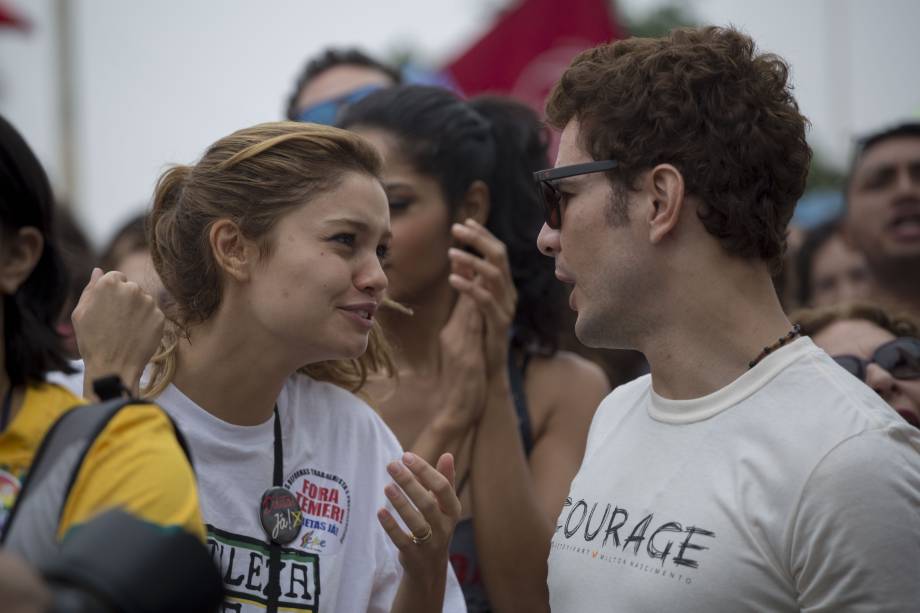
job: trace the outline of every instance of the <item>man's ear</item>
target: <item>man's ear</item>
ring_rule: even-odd
[[[259,252],[258,246],[245,237],[237,224],[228,219],[220,219],[211,226],[209,233],[209,240],[212,253],[219,268],[237,281],[244,282],[249,280],[254,266],[258,262]]]
[[[651,198],[652,205],[648,212],[649,238],[652,243],[657,243],[661,241],[673,231],[679,221],[685,201],[685,191],[684,182],[681,172],[671,164],[659,164],[650,171],[646,179],[646,186]]]
[[[26,226],[2,239],[2,263],[0,263],[0,290],[6,295],[15,294],[23,283],[28,279],[37,265],[44,251],[44,239],[39,229],[32,226]]]
[[[484,181],[477,180],[472,183],[464,196],[463,201],[458,209],[455,221],[461,223],[470,217],[482,225],[485,225],[489,215],[490,209],[490,190]]]

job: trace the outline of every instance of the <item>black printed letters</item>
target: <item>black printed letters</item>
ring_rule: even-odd
[[[579,534],[587,544],[595,541],[602,534],[600,549],[608,547],[630,552],[636,557],[642,557],[642,553],[663,567],[670,557],[671,563],[677,566],[696,568],[700,567],[699,553],[692,559],[687,555],[693,552],[703,552],[711,547],[701,544],[702,537],[715,539],[714,532],[695,526],[684,527],[677,521],[656,522],[654,513],[643,515],[629,530],[629,511],[611,504],[589,503],[584,500],[574,501],[567,497],[555,532],[561,531],[567,541]],[[628,529],[628,537],[620,538]],[[677,554],[671,557],[675,549]]]

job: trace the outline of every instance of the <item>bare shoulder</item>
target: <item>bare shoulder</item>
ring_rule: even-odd
[[[538,428],[559,416],[579,421],[583,418],[589,421],[600,402],[610,391],[609,381],[603,369],[593,362],[571,352],[559,351],[552,356],[546,357],[534,357],[528,366],[525,385],[532,416]]]

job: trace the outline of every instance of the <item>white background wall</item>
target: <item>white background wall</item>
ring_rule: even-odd
[[[101,244],[122,220],[145,205],[158,174],[171,162],[192,162],[209,143],[239,127],[280,118],[293,80],[305,58],[331,44],[357,44],[378,55],[400,48],[414,48],[437,66],[463,48],[508,0],[123,0],[5,0],[34,22],[29,34],[0,29],[0,111],[23,132],[45,164],[59,193],[71,202],[93,239]],[[909,0],[749,0],[684,0],[704,22],[736,25],[751,34],[763,49],[778,52],[792,64],[797,98],[812,123],[811,142],[831,161],[843,165],[852,136],[904,118],[920,111],[920,83],[916,68],[920,55],[920,3]],[[661,0],[622,0],[624,10],[641,11],[657,5]],[[68,73],[73,79],[69,104],[62,79]],[[60,32],[70,33],[66,52],[60,53]]]

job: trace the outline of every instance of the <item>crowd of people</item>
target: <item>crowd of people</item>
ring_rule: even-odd
[[[0,288],[4,292],[0,435],[0,600],[21,611],[144,610],[105,585],[109,568],[81,549],[92,572],[63,574],[53,562],[84,535],[105,533],[117,508],[146,528],[193,539],[219,573],[201,576],[201,595],[177,586],[169,611],[219,606],[221,611],[913,611],[920,600],[920,331],[920,124],[903,124],[861,139],[847,177],[844,214],[788,247],[789,222],[803,192],[812,154],[784,61],[732,28],[679,29],[660,39],[626,39],[585,51],[574,59],[546,100],[546,123],[562,133],[553,164],[549,129],[536,111],[501,95],[466,98],[442,88],[404,83],[400,72],[354,49],[327,51],[307,64],[287,102],[287,120],[241,128],[211,144],[195,163],[173,166],[159,177],[149,209],[123,226],[97,259],[66,210],[55,206],[43,169],[13,125],[0,121]],[[595,363],[596,350],[631,350],[644,359],[622,366],[639,377],[622,384],[621,362]],[[100,408],[113,414],[69,446],[55,442]],[[98,558],[118,559],[99,542]],[[133,580],[122,568],[114,585]]]

